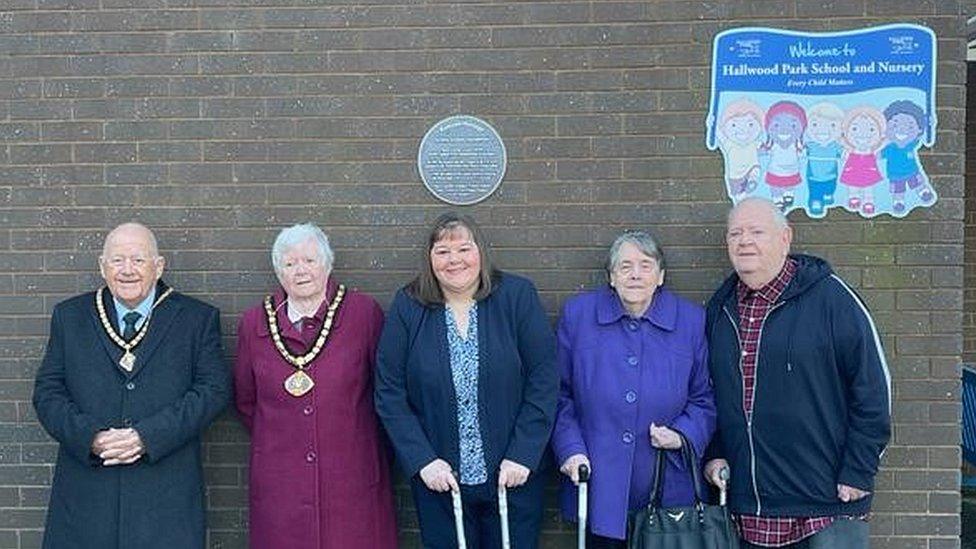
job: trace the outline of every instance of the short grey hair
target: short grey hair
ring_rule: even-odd
[[[662,249],[658,244],[655,238],[648,232],[641,230],[627,230],[618,236],[614,241],[610,248],[607,258],[605,267],[608,274],[613,272],[619,263],[620,259],[620,251],[623,245],[627,243],[633,244],[645,255],[654,259],[657,263],[660,270],[665,270],[665,257]]]
[[[271,253],[272,263],[276,272],[281,270],[282,258],[289,248],[311,239],[318,244],[321,259],[327,270],[331,270],[334,262],[334,254],[327,237],[321,229],[312,223],[302,223],[284,229],[279,233],[274,242]]]
[[[788,220],[783,212],[774,202],[767,198],[762,197],[752,196],[743,199],[734,205],[729,212],[727,218],[726,227],[730,224],[733,216],[743,205],[752,204],[760,205],[766,209],[772,214],[775,225],[782,230],[789,226]]]

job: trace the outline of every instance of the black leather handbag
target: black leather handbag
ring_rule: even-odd
[[[655,469],[653,477],[650,503],[646,507],[631,512],[628,542],[628,549],[739,549],[739,537],[726,506],[708,505],[702,495],[702,481],[695,452],[690,443],[682,436],[682,447],[679,451],[692,478],[695,496],[694,504],[686,507],[664,508],[661,504],[664,482],[664,473],[667,450],[658,449]]]

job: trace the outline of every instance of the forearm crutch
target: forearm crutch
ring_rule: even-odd
[[[578,470],[578,549],[585,549],[586,541],[586,530],[588,510],[588,483],[590,475],[589,467],[585,464],[579,464]]]
[[[466,543],[463,520],[463,512],[460,491],[451,490],[452,503],[455,522],[457,540],[459,549],[466,549]]]
[[[500,518],[502,541],[502,549],[510,549],[510,540],[508,516],[508,509],[507,490],[504,485],[499,485],[498,490],[498,505]]]
[[[723,481],[723,485],[720,489],[719,496],[719,506],[726,506],[728,485],[730,474],[728,467],[722,467],[719,472],[719,478]]]

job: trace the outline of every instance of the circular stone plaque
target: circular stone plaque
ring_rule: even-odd
[[[506,169],[507,159],[505,147],[499,134],[486,121],[470,116],[453,116],[439,121],[429,130],[421,141],[418,153],[418,170],[425,185],[434,196],[443,201],[455,205],[469,205],[482,201],[493,193],[501,183]]]

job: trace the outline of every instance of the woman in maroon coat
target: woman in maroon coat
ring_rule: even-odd
[[[251,436],[250,461],[250,540],[252,549],[390,549],[398,545],[387,451],[374,413],[372,384],[375,349],[383,323],[383,311],[371,297],[340,285],[330,275],[334,257],[324,232],[307,223],[282,230],[273,245],[272,260],[281,288],[258,305],[246,311],[239,322],[235,379],[237,408]]]

